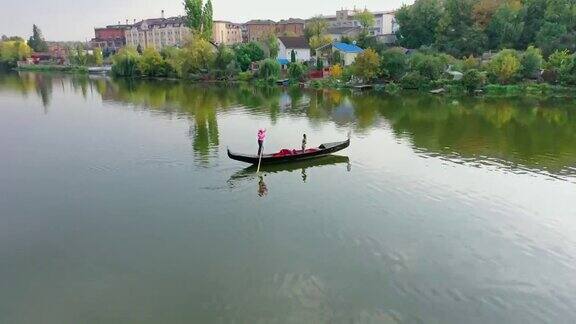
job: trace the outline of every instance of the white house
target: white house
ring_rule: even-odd
[[[304,37],[278,37],[279,49],[278,59],[285,59],[291,62],[292,51],[294,51],[296,58],[296,62],[303,62],[311,60],[310,47],[307,41]]]
[[[374,25],[370,30],[370,35],[374,36],[385,43],[392,43],[396,41],[395,34],[399,27],[395,18],[395,11],[382,11],[378,12],[373,12],[375,20]],[[341,31],[350,31],[355,28],[360,28],[361,24],[356,18],[356,15],[364,10],[355,8],[353,10],[343,9],[336,12],[336,15],[328,16],[323,17],[328,24],[329,29],[335,29],[340,31],[334,34],[338,37],[333,37],[333,41],[340,41],[341,35],[342,37]]]

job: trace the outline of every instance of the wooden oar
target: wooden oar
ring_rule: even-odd
[[[257,175],[260,171],[261,161],[264,150],[264,144],[262,144],[262,148],[260,152],[259,159],[258,167],[257,168]]]

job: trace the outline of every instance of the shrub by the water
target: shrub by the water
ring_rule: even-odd
[[[260,67],[259,74],[259,79],[264,80],[270,84],[275,82],[279,79],[280,75],[281,67],[277,60],[271,59],[267,59],[262,62]]]
[[[400,48],[392,48],[383,52],[381,58],[381,66],[380,66],[382,74],[388,79],[396,80],[400,80],[408,70],[408,61],[407,56],[404,54],[404,50]]]
[[[343,73],[343,69],[341,65],[339,64],[335,64],[337,65],[333,65],[330,69],[330,75],[334,78],[339,79],[342,77]]]
[[[300,63],[291,63],[288,67],[288,73],[289,77],[292,82],[296,82],[303,81],[304,78],[306,73],[306,67]]]
[[[419,72],[415,72],[414,71],[407,73],[401,80],[401,82],[402,88],[407,89],[424,89],[428,87],[429,85],[427,78],[423,77]]]
[[[238,73],[238,80],[241,81],[250,81],[252,80],[254,76],[252,72],[250,71],[245,71],[247,72],[242,72]]]
[[[357,55],[357,56],[352,66],[354,75],[358,77],[363,79],[364,82],[370,82],[378,76],[379,72],[380,62],[380,58],[376,52],[370,48],[361,53]]]
[[[401,87],[397,84],[393,82],[389,82],[391,83],[386,84],[384,88],[385,92],[392,95],[397,94],[401,89]]]
[[[464,87],[469,94],[474,93],[474,92],[482,87],[485,81],[483,74],[479,71],[475,69],[470,69],[472,70],[467,70],[464,74],[461,82]]]
[[[537,78],[543,63],[543,58],[540,49],[531,46],[522,54],[521,61],[521,72],[524,78]]]
[[[510,49],[506,49],[499,52],[492,60],[489,64],[488,67],[489,74],[492,80],[501,84],[509,84],[518,77],[520,71],[521,65],[520,58],[518,54],[515,50]]]
[[[139,53],[134,48],[130,47],[125,47],[118,52],[113,58],[112,74],[116,76],[125,77],[136,77],[139,73],[138,67],[139,57]]]
[[[410,66],[412,71],[416,71],[422,76],[430,80],[435,80],[441,78],[446,66],[447,62],[446,57],[438,55],[432,54],[427,54],[419,52],[411,56],[410,62]]]

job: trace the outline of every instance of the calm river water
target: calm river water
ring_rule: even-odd
[[[569,323],[576,319],[576,100],[530,98],[521,99],[451,98],[420,95],[387,96],[383,94],[328,91],[257,90],[246,86],[195,86],[172,82],[120,82],[109,79],[40,74],[0,75],[0,323],[541,323]],[[337,156],[315,161],[264,169],[264,178],[257,177],[253,169],[227,158],[226,148],[255,154],[257,128],[268,128],[266,152],[299,146],[302,134],[307,133],[309,146],[344,139],[351,132],[352,146]]]

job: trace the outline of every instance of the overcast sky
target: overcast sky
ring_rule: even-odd
[[[104,26],[108,24],[115,24],[120,21],[149,18],[159,17],[163,8],[168,16],[175,16],[183,14],[182,0],[98,0],[94,1],[78,0],[59,0],[37,1],[13,0],[0,0],[0,35],[19,36],[26,38],[30,36],[33,24],[38,24],[47,40],[60,40],[64,41],[73,40],[85,41],[93,37],[93,27],[98,26]],[[267,18],[276,20],[290,17],[305,18],[320,14],[328,15],[343,7],[351,9],[355,6],[359,8],[367,8],[372,11],[393,10],[412,0],[360,0],[290,0],[286,1],[270,0],[213,0],[214,10],[214,19],[241,22],[258,18]]]

